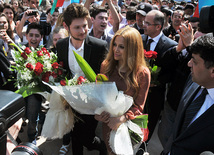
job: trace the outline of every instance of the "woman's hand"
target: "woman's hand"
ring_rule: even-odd
[[[106,123],[110,122],[109,121],[110,115],[108,112],[103,111],[100,115],[95,115],[94,118],[99,121]]]
[[[110,117],[109,120],[108,126],[113,130],[117,130],[119,126],[123,123],[127,121],[127,120],[125,116],[126,115],[121,115],[123,116],[115,117]]]

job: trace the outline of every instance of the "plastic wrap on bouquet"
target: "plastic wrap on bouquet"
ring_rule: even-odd
[[[48,111],[46,115],[46,118],[43,127],[41,135],[49,139],[54,139],[59,138],[61,139],[66,133],[70,132],[74,125],[74,115],[71,108],[65,108],[65,104],[63,104],[64,100],[64,98],[54,91],[53,90],[51,94],[48,93],[44,94],[45,93],[41,94],[46,98],[46,100],[50,102],[49,105],[50,109]]]
[[[77,111],[82,114],[88,114],[90,115],[99,114],[103,111],[106,111],[110,113],[112,117],[119,116],[123,114],[132,106],[133,102],[133,101],[132,97],[125,95],[122,91],[118,91],[115,82],[107,82],[103,83],[92,83],[80,85],[66,86],[53,86],[47,83],[44,83],[49,86],[55,91],[65,98],[65,100],[69,103],[71,107]]]
[[[122,91],[118,91],[115,82],[106,82],[104,83],[92,83],[80,85],[68,86],[52,86],[46,83],[49,86],[55,91],[65,98],[72,108],[82,114],[90,114],[88,115],[100,114],[104,111],[111,113],[111,117],[121,116],[132,106],[133,102],[133,98],[124,94]],[[134,123],[128,121],[125,123],[121,124],[117,131],[111,131],[109,144],[114,152],[114,153],[119,154],[134,154],[133,148],[128,130],[128,128],[133,131],[137,133],[143,137],[142,132],[139,126]]]

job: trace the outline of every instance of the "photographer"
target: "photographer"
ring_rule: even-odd
[[[50,23],[42,22],[41,23],[40,16],[38,10],[33,9],[29,9],[25,11],[21,20],[17,25],[17,29],[16,29],[19,36],[22,40],[23,42],[27,42],[27,40],[25,36],[25,33],[28,26],[28,23],[26,26],[25,24],[27,20],[30,24],[31,23],[35,22],[41,25],[43,30],[44,30],[44,33],[43,40],[39,43],[45,45],[47,41],[46,36],[48,36],[50,34],[51,30],[51,25]]]

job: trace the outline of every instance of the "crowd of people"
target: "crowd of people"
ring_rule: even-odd
[[[43,0],[40,5],[38,0],[12,0],[8,2],[1,2],[0,7],[0,89],[13,91],[18,90],[13,81],[6,81],[12,77],[16,77],[16,72],[9,69],[11,65],[16,65],[13,58],[13,47],[8,44],[12,42],[35,48],[42,45],[58,55],[58,62],[63,61],[66,74],[71,79],[74,75],[85,76],[78,64],[72,51],[76,52],[85,59],[96,73],[103,73],[112,81],[116,83],[117,88],[133,98],[133,106],[124,114],[118,117],[110,117],[109,113],[104,111],[99,115],[89,115],[81,114],[74,110],[75,115],[82,121],[76,121],[73,130],[63,136],[63,144],[59,151],[59,155],[64,155],[72,148],[73,155],[83,155],[83,145],[89,150],[98,150],[101,155],[111,155],[115,154],[109,145],[109,134],[111,130],[117,130],[120,125],[128,120],[134,119],[137,115],[148,114],[148,126],[149,132],[148,139],[140,147],[136,154],[142,155],[152,136],[155,128],[158,124],[158,136],[164,149],[162,154],[181,155],[193,155],[208,151],[214,152],[213,133],[214,122],[212,122],[214,98],[214,38],[212,34],[205,34],[200,31],[199,17],[193,17],[198,1],[178,2],[171,0],[146,0],[142,2],[134,0],[106,0],[100,1],[88,0],[70,4],[70,1],[65,0],[63,6],[55,9],[51,15],[53,1]],[[28,140],[36,145],[36,139],[42,129],[37,131],[38,124],[43,125],[46,115],[40,111],[45,98],[40,95],[34,94],[26,97],[26,119],[28,119]],[[152,62],[160,68],[157,79],[158,84],[151,83],[152,77],[150,67],[152,61],[146,61],[144,51],[157,51],[157,58]],[[102,124],[103,139],[94,134],[99,120]],[[193,112],[191,106],[197,104],[202,103],[193,116],[189,116],[188,112]],[[205,96],[200,95],[206,90]]]

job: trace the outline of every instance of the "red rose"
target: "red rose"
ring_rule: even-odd
[[[55,78],[57,78],[57,74],[54,72],[52,72],[51,75]]]
[[[35,74],[39,76],[43,71],[43,65],[39,62],[37,62],[34,70]]]
[[[77,84],[79,85],[83,83],[83,81],[84,83],[86,79],[82,76],[80,76],[77,80]]]
[[[45,53],[47,52],[47,50],[44,46],[41,50]]]
[[[63,70],[59,69],[58,71],[58,75],[62,75],[63,74]]]
[[[52,65],[52,66],[54,69],[58,69],[59,65],[57,62],[54,62]]]
[[[49,78],[51,74],[51,72],[50,71],[46,72],[46,73],[42,75],[42,81],[49,82]]]
[[[63,87],[64,86],[66,85],[66,80],[61,80],[60,83]]]
[[[27,63],[26,65],[26,69],[27,67],[31,72],[33,69],[33,65],[29,63]]]
[[[24,53],[21,53],[21,56],[25,59],[27,59],[29,57],[25,54],[27,53],[22,52]]]
[[[41,50],[42,50],[44,54],[48,55],[50,58],[50,54],[44,46]]]
[[[157,52],[153,51],[144,51],[144,54],[146,58],[151,59],[156,59],[157,57]]]
[[[152,52],[152,58],[155,59],[157,58],[157,52],[153,51]]]
[[[30,54],[32,52],[29,47],[26,47],[24,51],[26,54]]]
[[[40,57],[41,56],[43,56],[43,52],[41,51],[37,51],[37,55]]]
[[[61,61],[60,60],[59,64],[62,68],[64,65],[65,64]]]

